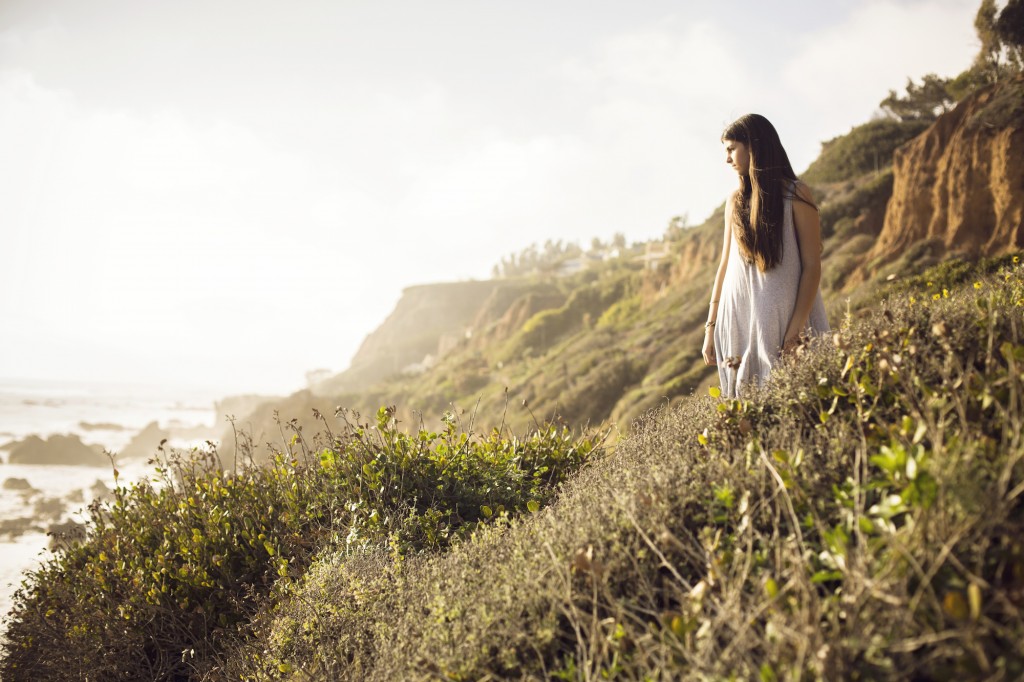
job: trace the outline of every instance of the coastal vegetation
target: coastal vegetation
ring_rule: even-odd
[[[116,488],[112,502],[91,505],[85,541],[69,540],[61,553],[27,576],[15,598],[3,651],[3,679],[14,680],[102,679],[106,680],[183,679],[210,667],[227,644],[242,636],[260,606],[280,598],[291,581],[304,575],[315,557],[327,547],[339,548],[351,556],[383,552],[396,570],[409,555],[440,552],[487,525],[507,525],[516,515],[535,513],[550,501],[560,484],[599,450],[600,441],[549,424],[519,438],[496,430],[478,435],[460,428],[454,415],[446,415],[444,430],[407,432],[399,427],[390,408],[381,408],[370,424],[349,413],[340,414],[341,424],[323,417],[324,432],[312,441],[291,424],[292,436],[270,465],[256,465],[243,447],[242,458],[226,467],[214,449],[161,455],[155,480]]]
[[[271,467],[214,461],[213,453],[166,462],[161,483],[120,488],[110,506],[94,508],[89,533],[27,579],[17,598],[2,659],[3,679],[317,679],[621,679],[847,677],[900,679],[999,676],[1010,680],[1024,673],[1024,544],[1024,269],[1017,254],[975,263],[951,262],[889,286],[870,305],[845,317],[835,334],[805,349],[760,391],[741,400],[696,398],[649,413],[614,451],[551,425],[519,440],[496,431],[475,437],[449,415],[443,432],[402,431],[386,407],[368,425],[349,415],[339,430],[327,418],[319,441],[295,430]]]
[[[350,371],[276,403],[264,404],[234,423],[222,446],[182,452],[157,448],[155,479],[116,488],[110,501],[90,505],[85,529],[21,582],[0,648],[0,675],[6,680],[762,679],[1017,679],[1024,676],[1024,276],[1020,219],[1024,82],[1011,26],[984,0],[976,24],[984,47],[975,64],[954,80],[929,77],[881,102],[888,115],[828,142],[806,174],[823,217],[823,286],[835,332],[800,349],[763,386],[739,399],[722,399],[699,352],[710,279],[721,245],[722,209],[693,228],[678,217],[650,244],[594,243],[588,251],[555,242],[503,260],[493,281],[413,286],[388,321],[368,338]],[[995,169],[987,175],[957,176],[963,167]],[[957,216],[955,230],[933,216]]]

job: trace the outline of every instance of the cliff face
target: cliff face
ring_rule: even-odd
[[[893,193],[886,210],[883,227],[870,255],[880,263],[892,260],[918,242],[931,241],[942,246],[944,252],[962,252],[974,255],[993,255],[1024,247],[1024,76],[982,89],[964,100],[952,111],[939,117],[931,127],[895,153]]]
[[[673,248],[671,271],[671,283],[687,282],[709,270],[714,271],[718,264],[721,255],[724,218],[724,204],[711,215],[704,225],[691,229],[684,239]]]
[[[441,339],[464,336],[484,302],[491,296],[499,283],[494,281],[468,281],[422,285],[406,288],[396,307],[383,324],[366,337],[351,362],[349,369],[315,386],[316,394],[327,395],[362,390],[375,383],[396,374],[408,365],[422,361],[429,354],[438,354]]]

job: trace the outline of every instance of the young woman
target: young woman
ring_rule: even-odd
[[[774,126],[763,116],[748,113],[727,127],[722,136],[727,162],[739,176],[739,187],[726,202],[723,251],[712,291],[703,349],[705,363],[718,366],[723,396],[737,397],[745,385],[764,381],[780,357],[796,348],[808,334],[829,331],[820,289],[821,243],[819,215],[808,188],[796,176]]]

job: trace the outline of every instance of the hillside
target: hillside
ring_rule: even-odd
[[[381,404],[396,405],[403,420],[431,422],[448,409],[467,411],[484,423],[506,423],[518,428],[553,418],[572,423],[612,423],[625,432],[632,421],[654,407],[703,390],[715,381],[714,371],[703,364],[700,353],[708,293],[719,254],[723,216],[721,208],[701,224],[683,231],[667,231],[663,242],[639,246],[573,275],[444,284],[409,288],[386,322],[366,339],[350,369],[315,388],[263,407],[241,422],[261,442],[279,437],[274,412],[314,430],[313,408],[329,414],[339,405],[368,413]],[[962,253],[975,257],[1001,253],[1020,244],[1021,206],[1024,148],[1021,126],[1020,81],[979,90],[933,123],[880,119],[855,128],[845,135],[825,143],[819,158],[804,173],[820,206],[824,244],[822,289],[833,322],[889,275],[908,273],[936,262],[946,253]],[[922,193],[940,187],[949,206],[914,222],[905,206],[947,206]],[[642,258],[647,250],[667,250],[668,257],[652,263]]]
[[[312,443],[297,433],[273,464],[226,473],[205,452],[168,462],[164,485],[121,488],[110,507],[92,509],[89,535],[30,575],[17,596],[0,662],[4,680],[124,679],[363,680],[448,679],[1019,679],[1024,672],[1024,335],[1024,269],[1017,255],[972,264],[952,261],[877,291],[874,304],[776,372],[770,385],[742,400],[693,399],[649,413],[612,453],[551,426],[521,438],[462,433],[452,416],[441,433],[403,433],[385,408],[373,423],[342,422],[329,442]]]
[[[981,264],[942,266],[893,288],[864,319],[849,324],[778,373],[773,386],[746,401],[691,400],[646,416],[629,439],[566,485],[551,508],[504,528],[486,529],[444,555],[419,557],[396,568],[381,556],[350,557],[343,549],[329,549],[259,622],[256,639],[236,652],[229,670],[248,679],[276,678],[281,666],[314,680],[475,679],[1019,679],[1024,673],[1024,496],[1024,337],[1019,323],[1024,305],[1024,272],[1017,256]]]

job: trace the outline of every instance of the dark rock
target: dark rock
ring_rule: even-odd
[[[34,511],[36,518],[44,519],[52,521],[58,521],[65,513],[67,508],[65,502],[59,498],[44,498],[36,502],[34,506]]]
[[[85,444],[76,436],[54,435],[45,440],[33,435],[19,442],[11,451],[9,458],[10,464],[57,465],[108,466],[109,462],[99,455],[89,446]]]
[[[170,435],[168,431],[159,427],[158,423],[154,421],[148,424],[144,429],[134,436],[130,442],[118,453],[120,457],[127,459],[146,459],[154,456],[161,445]]]
[[[98,479],[89,489],[93,500],[99,500],[101,501],[107,499],[111,496],[111,490],[102,480]]]
[[[80,489],[72,490],[64,499],[70,504],[84,504],[84,491]]]
[[[29,517],[21,517],[23,518],[4,519],[0,520],[0,537],[4,537],[10,539],[15,538],[30,532],[40,532],[41,528],[36,523],[34,519]]]
[[[60,523],[52,524],[47,528],[47,533],[50,537],[49,548],[52,551],[56,551],[66,549],[81,541],[85,538],[85,528],[84,524],[71,520]]]
[[[17,491],[30,492],[35,490],[31,484],[25,478],[15,478],[8,478],[3,482],[2,487],[5,490],[12,490]]]
[[[78,426],[82,429],[88,431],[98,430],[119,431],[127,430],[125,426],[116,423],[108,422],[92,422],[80,421]]]

